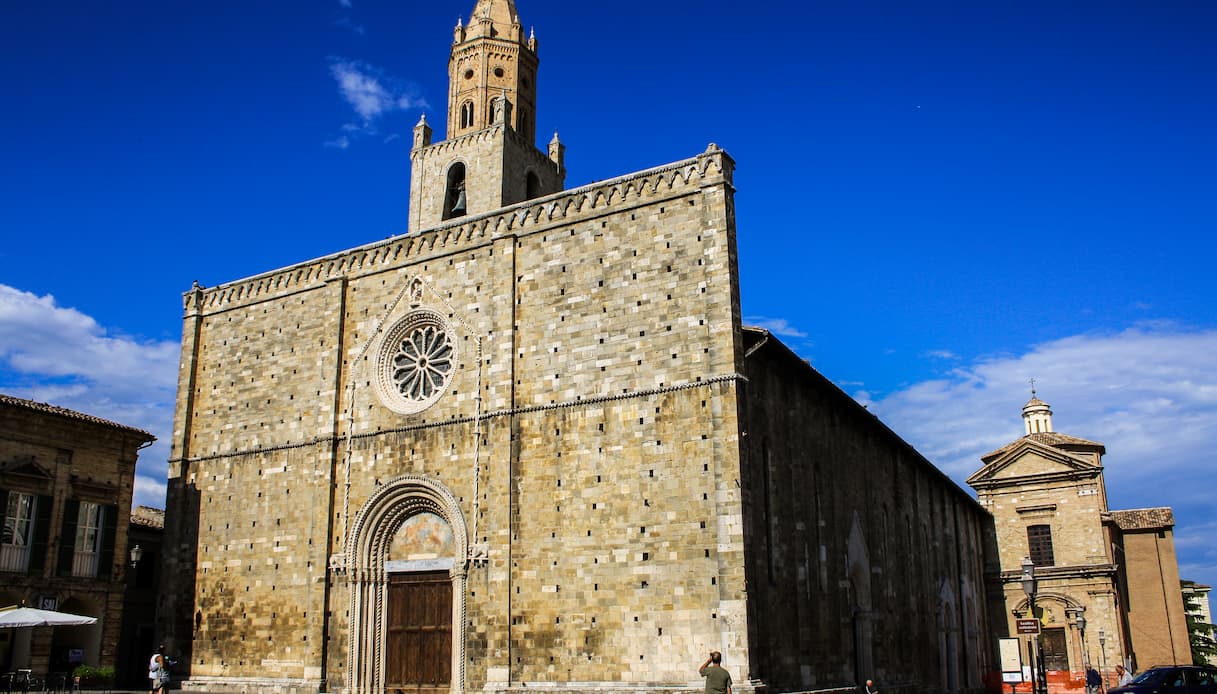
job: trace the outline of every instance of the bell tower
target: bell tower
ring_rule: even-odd
[[[539,63],[537,38],[531,33],[525,37],[514,0],[478,0],[467,25],[458,19],[449,60],[449,81],[446,141],[432,144],[432,132],[424,117],[414,129],[409,232],[418,232],[464,216],[481,214],[526,200],[559,192],[564,187],[564,148],[555,136],[544,153],[535,145],[536,80]]]
[[[504,101],[511,106],[506,122],[531,145],[535,142],[535,124],[533,120],[536,101],[536,75],[539,62],[535,34],[525,40],[514,0],[479,0],[467,27],[459,22],[454,31],[454,43],[449,62],[448,138],[452,138],[473,131],[488,128],[496,122],[496,103]]]

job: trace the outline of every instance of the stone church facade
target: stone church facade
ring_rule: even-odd
[[[983,465],[967,482],[976,489],[980,503],[993,513],[997,531],[1008,633],[1015,634],[1015,618],[1036,616],[1042,625],[1035,652],[1043,659],[1048,683],[1053,689],[1077,686],[1088,665],[1102,671],[1108,682],[1115,683],[1114,668],[1118,663],[1136,671],[1159,664],[1190,663],[1191,658],[1173,536],[1174,517],[1170,508],[1112,510],[1108,506],[1103,460],[1105,445],[1055,431],[1051,407],[1034,395],[1023,409],[1025,436],[981,457]],[[1032,561],[1037,585],[1034,606],[1022,586],[1023,562]]]
[[[731,157],[715,145],[688,159],[578,188],[565,189],[564,148],[555,136],[543,153],[534,146],[537,40],[525,34],[512,0],[478,0],[470,22],[456,28],[450,64],[448,139],[437,143],[424,120],[413,131],[410,233],[234,282],[187,292],[166,523],[166,597],[160,611],[166,640],[181,657],[188,688],[213,691],[488,692],[546,691],[673,692],[701,689],[696,670],[709,650],[721,650],[740,691],[800,691],[849,687],[868,676],[900,688],[977,689],[993,658],[984,575],[996,559],[991,516],[886,427],[768,334],[741,324]]]

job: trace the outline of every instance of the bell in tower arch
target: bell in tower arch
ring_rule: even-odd
[[[466,173],[464,163],[457,162],[451,166],[448,172],[446,189],[442,211],[442,219],[446,220],[467,215]]]

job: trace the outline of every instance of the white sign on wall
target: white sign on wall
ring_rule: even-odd
[[[1020,640],[1016,638],[1004,638],[999,640],[999,648],[1000,662],[1004,683],[1019,683],[1024,681],[1023,668],[1021,656],[1021,647]]]

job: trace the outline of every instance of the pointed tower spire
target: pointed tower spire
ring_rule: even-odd
[[[514,1],[510,0],[478,0],[471,17],[470,26],[488,25],[493,28],[493,33],[482,34],[489,37],[499,37],[520,40],[519,34],[521,25]]]
[[[494,126],[495,102],[505,96],[510,107],[507,125],[524,137],[529,145],[535,144],[536,73],[539,62],[535,51],[536,39],[526,38],[513,0],[477,0],[467,27],[457,29],[450,59],[449,117],[447,135],[449,139]]]

